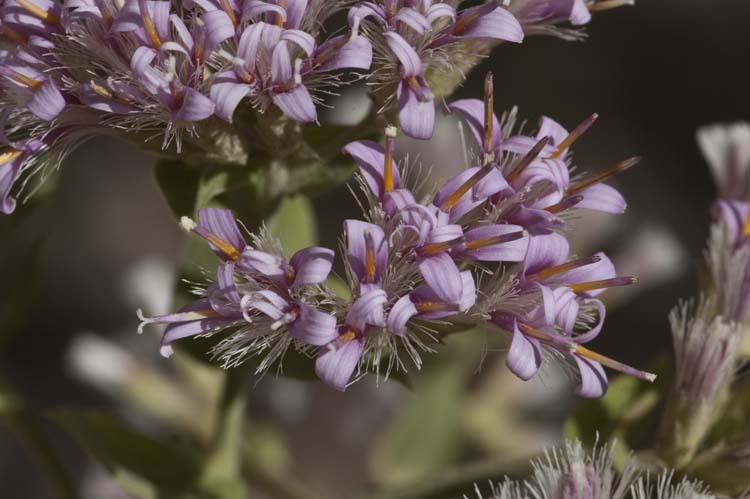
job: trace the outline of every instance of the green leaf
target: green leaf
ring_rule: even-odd
[[[461,439],[460,432],[456,431],[459,425],[461,410],[461,399],[466,378],[466,368],[459,362],[441,362],[441,365],[424,372],[414,380],[415,394],[385,433],[377,441],[371,460],[371,472],[377,482],[391,486],[411,482],[431,474],[452,461],[460,445]]]
[[[297,250],[316,244],[318,239],[317,228],[317,223],[313,206],[309,199],[303,195],[299,194],[285,197],[267,223],[268,228],[275,236],[279,238],[285,250],[290,255]]]
[[[53,413],[51,417],[84,448],[91,452],[96,459],[100,461],[127,492],[135,496],[144,498],[157,497],[161,499],[216,499],[215,495],[198,490],[192,481],[199,476],[201,467],[200,454],[197,449],[184,443],[179,444],[158,440],[133,429],[114,417],[102,412],[67,409]]]

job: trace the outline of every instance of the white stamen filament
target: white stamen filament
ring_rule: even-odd
[[[176,75],[176,57],[171,54],[167,61],[167,72],[165,76],[166,81],[171,83],[175,79]]]
[[[181,228],[187,232],[192,232],[197,226],[196,222],[189,217],[183,215],[180,219],[180,224]]]
[[[224,49],[220,49],[217,53],[219,56],[223,58],[228,62],[237,66],[243,66],[245,63],[245,61]]]
[[[294,69],[294,81],[295,85],[302,85],[301,68],[303,60],[299,58],[295,60]]]
[[[351,32],[349,40],[352,41],[359,35],[359,31],[360,25],[361,20],[359,16],[355,16],[353,22],[353,24],[351,28]]]
[[[295,311],[291,311],[284,314],[281,318],[270,325],[270,329],[274,332],[283,326],[292,322],[297,319],[297,315]]]

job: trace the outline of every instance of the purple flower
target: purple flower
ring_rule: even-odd
[[[398,299],[388,313],[387,324],[390,331],[399,336],[405,335],[407,322],[414,317],[425,319],[438,319],[452,316],[470,309],[476,301],[476,291],[474,279],[470,271],[459,272],[458,280],[454,280],[452,269],[447,275],[441,272],[440,264],[448,266],[450,259],[445,254],[430,260],[431,265],[423,270],[425,283],[416,288],[413,292]]]
[[[519,42],[524,38],[521,26],[509,12],[493,2],[480,6],[465,9],[457,14],[453,6],[447,3],[417,2],[388,1],[382,3],[363,2],[351,8],[348,17],[351,26],[372,18],[378,28],[369,34],[374,38],[375,46],[385,59],[392,61],[392,74],[385,83],[395,85],[394,99],[399,111],[399,125],[406,135],[418,139],[429,139],[433,133],[435,118],[435,109],[433,92],[425,78],[425,68],[429,67],[435,54],[441,51],[443,64],[450,53],[450,45],[468,40],[483,39]]]
[[[385,327],[384,312],[383,308],[388,298],[382,289],[373,289],[363,294],[355,301],[350,306],[343,325],[338,330],[338,337],[321,349],[315,365],[316,374],[328,385],[340,391],[345,390],[354,371],[358,366],[365,347],[366,337],[371,326],[378,327]]]
[[[22,143],[11,143],[5,137],[0,134],[0,142],[5,146],[0,154],[0,212],[7,214],[12,213],[15,209],[16,205],[16,201],[10,194],[11,190],[23,171],[24,165],[28,158],[43,147],[42,142],[32,139]]]
[[[240,304],[241,298],[234,281],[235,263],[229,262],[221,265],[217,271],[217,282],[207,289],[205,297],[199,299],[185,306],[178,313],[148,318],[144,317],[139,309],[138,313],[141,323],[139,327],[139,334],[148,324],[166,324],[167,326],[163,334],[161,352],[163,356],[167,357],[171,356],[173,351],[171,345],[176,340],[192,336],[209,335],[232,326],[242,325],[244,321],[242,309]]]

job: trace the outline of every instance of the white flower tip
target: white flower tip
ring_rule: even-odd
[[[180,219],[180,227],[187,232],[192,232],[197,226],[196,222],[190,218],[186,216],[182,216]]]
[[[510,0],[503,0],[502,5],[506,7],[510,6]]]
[[[645,373],[645,379],[648,381],[653,383],[656,380],[657,376],[656,374],[650,373]]]
[[[137,334],[143,334],[145,326],[152,323],[153,321],[152,319],[145,317],[145,316],[141,308],[136,309],[136,314],[139,320],[141,321],[137,329]]]
[[[361,19],[360,16],[354,16],[353,21],[351,28],[351,34],[349,40],[351,41],[355,39],[359,34],[359,31]]]
[[[385,128],[385,133],[386,137],[396,137],[398,132],[398,130],[395,126],[391,125],[390,125]]]
[[[160,349],[160,354],[165,358],[169,358],[173,355],[174,351],[170,345],[162,345]]]

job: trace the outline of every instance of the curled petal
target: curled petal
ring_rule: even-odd
[[[214,102],[208,97],[196,90],[191,88],[185,88],[183,96],[182,103],[178,110],[172,114],[176,120],[189,123],[203,120],[208,118],[214,114],[215,108]]]
[[[418,314],[417,310],[409,295],[405,295],[398,299],[391,308],[387,318],[387,328],[393,333],[399,336],[403,336],[406,331],[406,324],[412,317]]]
[[[66,105],[64,98],[54,83],[50,80],[46,80],[39,88],[35,90],[31,98],[27,103],[28,110],[41,119],[49,121],[57,117]]]
[[[563,275],[563,281],[567,284],[572,284],[595,281],[610,279],[616,277],[616,272],[613,262],[602,252],[594,254],[601,259],[594,263],[568,271]],[[604,289],[599,289],[582,293],[583,296],[592,297],[596,296],[606,290]]]
[[[339,35],[328,40],[321,45],[316,51],[317,55],[327,54],[329,50],[336,50],[333,54],[326,58],[324,62],[315,68],[316,71],[327,72],[347,68],[367,70],[370,69],[372,62],[372,46],[370,41],[364,36],[357,36],[351,39],[349,35]],[[342,44],[347,39],[349,40]]]
[[[431,23],[423,15],[413,8],[407,7],[401,7],[398,11],[394,19],[401,22],[419,34],[424,34],[427,30],[431,29]]]
[[[372,325],[382,327],[386,325],[385,321],[384,306],[387,301],[387,294],[381,289],[375,288],[360,296],[351,306],[346,317],[345,323],[360,332],[364,332],[367,325]]]
[[[373,141],[367,140],[349,142],[343,149],[344,153],[350,155],[355,161],[359,167],[360,173],[374,195],[382,200],[384,193],[384,165],[385,161],[384,148],[380,145]],[[395,163],[392,159],[390,166],[393,176],[394,188],[398,189],[400,185],[400,175]]]
[[[506,358],[506,365],[516,376],[525,381],[531,379],[537,372],[541,366],[542,358],[542,354],[541,347],[537,339],[527,337],[521,333],[516,325],[514,325],[514,330],[509,351]]]
[[[286,0],[283,5],[287,16],[284,27],[288,29],[298,29],[300,25],[308,4],[308,0]]]
[[[309,34],[303,31],[292,29],[285,29],[281,36],[281,40],[288,41],[296,45],[305,52],[307,56],[311,56],[315,48],[315,39]]]
[[[207,58],[216,47],[223,42],[231,38],[235,35],[235,30],[234,25],[226,12],[222,10],[215,10],[213,11],[204,13],[201,18],[205,25],[206,41],[204,49]]]
[[[273,94],[272,99],[275,105],[289,118],[302,123],[316,122],[317,118],[317,114],[315,105],[307,89],[303,84],[298,84],[291,90],[281,93],[277,93]]]
[[[450,256],[446,253],[442,253],[425,258],[419,263],[419,268],[427,286],[439,297],[440,301],[450,304],[459,304],[463,295],[463,280],[460,272]]]
[[[295,278],[293,284],[295,287],[308,284],[319,284],[324,282],[327,278],[331,270],[334,256],[334,252],[328,248],[318,247],[309,247],[298,251],[293,255],[290,261],[290,265],[295,269]]]
[[[592,398],[597,398],[603,396],[607,389],[608,383],[607,376],[602,366],[597,362],[574,355],[573,357],[578,367],[580,374],[580,380],[576,390],[577,394],[583,397]]]
[[[299,340],[308,345],[320,346],[325,345],[336,339],[338,335],[336,325],[336,318],[329,314],[320,311],[305,303],[299,303],[298,316],[289,326],[289,332],[295,339]]]
[[[358,4],[349,9],[347,17],[349,26],[353,26],[355,22],[355,18],[359,18],[360,22],[371,16],[375,18],[380,24],[384,25],[386,22],[386,14],[383,7],[373,2],[365,1]]]
[[[438,19],[444,18],[448,18],[451,20],[455,20],[456,16],[456,12],[453,6],[446,3],[437,3],[430,6],[427,13],[427,20],[430,25],[434,24]]]
[[[282,267],[280,258],[274,255],[247,247],[242,253],[240,259],[240,263],[243,269],[257,272],[264,276],[274,278],[280,278],[284,275],[284,271]]]
[[[604,305],[600,300],[594,299],[587,299],[582,301],[584,305],[593,305],[597,312],[597,322],[585,333],[574,336],[576,343],[586,343],[597,337],[603,326],[606,315],[606,309]]]
[[[415,93],[406,81],[402,81],[399,85],[397,91],[397,102],[399,110],[399,122],[404,134],[412,138],[424,140],[430,139],[433,133],[435,120],[435,108],[431,93],[426,84],[422,86],[428,93],[426,99]]]
[[[389,48],[398,60],[402,67],[402,75],[404,78],[411,77],[422,76],[422,65],[420,57],[408,42],[398,34],[392,31],[388,31],[385,36]]]
[[[448,106],[450,110],[459,112],[464,118],[478,146],[482,147],[483,143],[484,125],[484,102],[478,99],[462,99],[453,102]],[[492,142],[493,150],[499,148],[501,140],[501,129],[500,124],[495,114],[493,112],[493,129]],[[482,151],[487,153],[492,151]]]
[[[317,376],[328,385],[337,390],[344,391],[352,375],[358,364],[362,354],[364,345],[360,338],[355,338],[337,347],[334,341],[329,347],[321,349],[319,356],[316,360],[315,369]]]
[[[459,34],[454,36],[461,38],[487,38],[519,43],[523,40],[524,36],[522,27],[518,21],[509,11],[502,7],[498,6],[490,12],[480,15]],[[459,14],[459,23],[462,16],[468,16],[473,15],[473,9],[482,9],[491,4],[487,4],[465,9]]]
[[[580,202],[576,204],[576,208],[590,209],[607,213],[616,214],[624,213],[626,207],[626,203],[623,197],[617,190],[610,186],[605,184],[595,184],[579,192],[584,197]]]
[[[239,230],[235,219],[231,211],[226,209],[212,208],[204,208],[199,210],[198,215],[198,224],[194,230],[198,235],[208,239],[211,247],[222,259],[227,259],[228,255],[218,247],[211,243],[211,236],[215,236],[235,249],[238,255],[244,250],[247,245]]]
[[[568,259],[570,249],[568,241],[564,236],[554,232],[552,233],[532,236],[529,241],[527,253],[524,262],[524,274],[530,274],[563,263]]]
[[[215,104],[215,112],[221,118],[231,123],[233,114],[239,104],[250,92],[252,87],[249,84],[228,82],[219,82],[213,84],[210,89],[210,98]]]

